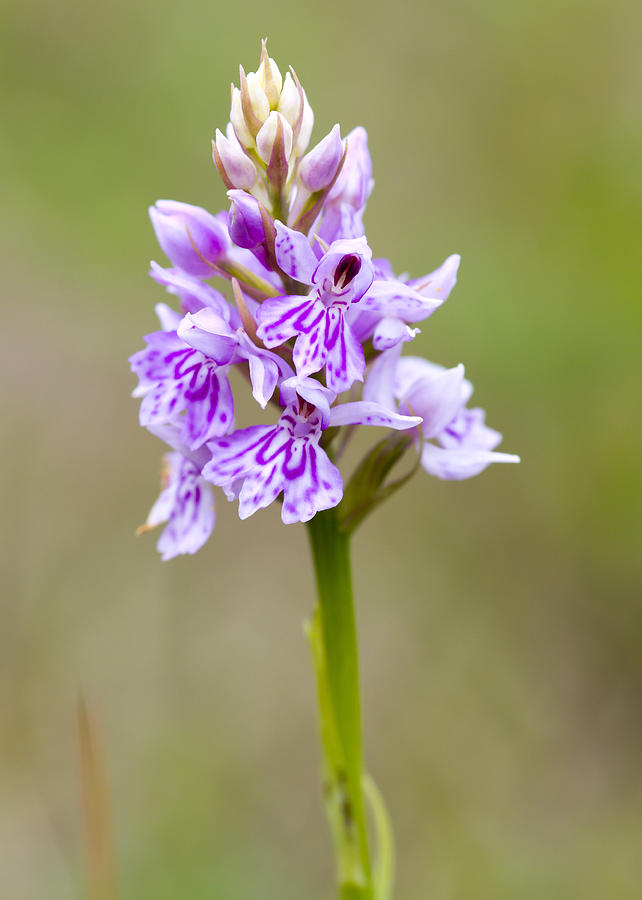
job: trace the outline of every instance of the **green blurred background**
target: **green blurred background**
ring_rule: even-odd
[[[399,900],[631,900],[640,896],[640,580],[639,281],[642,198],[640,8],[627,1],[325,3],[79,2],[24,2],[2,8],[2,279],[2,624],[0,638],[0,895],[11,900],[72,900],[83,897],[83,854],[74,715],[79,689],[98,713],[108,761],[122,900],[325,900],[331,896],[332,861],[319,801],[314,688],[301,627],[314,598],[304,529],[282,527],[276,507],[240,524],[234,507],[221,501],[215,537],[198,556],[161,565],[151,537],[133,538],[157,492],[160,444],[140,429],[126,360],[154,324],[153,305],[164,293],[145,276],[149,258],[160,259],[145,208],[162,196],[220,209],[226,199],[210,160],[209,137],[228,120],[228,87],[240,63],[253,70],[264,34],[277,61],[295,66],[316,112],[316,140],[335,123],[368,128],[377,184],[365,220],[375,254],[391,256],[396,269],[422,276],[455,250],[463,255],[459,285],[417,341],[422,352],[447,366],[463,361],[491,424],[504,432],[503,449],[523,455],[521,467],[495,467],[469,483],[443,483],[419,476],[363,527],[354,544],[369,766],[388,800],[398,839]]]

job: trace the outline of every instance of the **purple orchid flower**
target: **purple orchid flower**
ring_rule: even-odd
[[[323,432],[327,427],[352,424],[365,424],[400,429],[416,427],[422,421],[419,417],[400,414],[372,401],[358,401],[329,408],[335,397],[335,393],[309,377],[296,376],[281,383],[281,402],[286,406],[276,426],[252,426],[207,443],[212,457],[203,470],[203,477],[224,488],[230,499],[239,498],[239,515],[242,520],[268,506],[283,492],[282,521],[286,524],[309,521],[317,512],[336,506],[343,496],[343,484],[340,472],[319,444]]]
[[[161,493],[149,512],[146,522],[137,531],[142,533],[167,523],[157,543],[157,549],[164,562],[182,554],[193,554],[201,548],[211,535],[216,520],[214,494],[211,486],[201,475],[202,468],[209,458],[209,454],[204,446],[198,452],[192,452],[181,443],[178,429],[168,425],[152,430],[159,437],[174,448],[174,452],[167,453],[164,457]]]
[[[218,358],[208,357],[185,342],[175,330],[154,332],[146,336],[147,347],[130,357],[131,370],[139,377],[139,383],[132,396],[142,398],[140,410],[140,424],[147,428],[172,422],[181,427],[181,441],[193,451],[211,439],[227,432],[234,424],[234,403],[227,372],[234,350],[234,342],[220,343]]]
[[[244,362],[248,363],[254,398],[262,407],[266,406],[279,381],[294,374],[288,363],[273,353],[255,344],[242,327],[235,328],[210,306],[183,317],[160,303],[157,310],[164,329],[146,336],[148,347],[130,357],[132,371],[139,376],[139,384],[132,395],[141,398],[140,423],[147,428],[171,422],[181,427],[181,441],[193,451],[209,440],[227,433],[234,425],[234,403],[228,376],[229,367]]]
[[[421,437],[417,433],[417,443],[421,448],[421,464],[428,473],[442,479],[459,481],[480,474],[489,464],[496,462],[515,463],[520,461],[519,456],[492,451],[501,441],[503,435],[485,425],[485,412],[479,408],[468,409],[467,404],[473,392],[472,384],[465,379],[463,364],[449,369],[417,357],[400,357],[401,345],[379,356],[372,366],[364,390],[364,396],[389,408],[398,407],[403,413],[412,412],[422,417]]]
[[[194,314],[186,314],[178,327],[178,334],[186,343],[209,358],[216,359],[225,358],[230,350],[229,363],[233,365],[246,362],[248,364],[253,396],[262,408],[266,406],[280,381],[295,376],[291,366],[282,358],[254,342],[241,326],[234,329],[211,309],[204,309]]]
[[[365,238],[335,241],[319,260],[305,236],[277,222],[275,249],[277,261],[282,270],[293,279],[313,288],[308,295],[284,295],[266,300],[257,311],[259,339],[269,348],[277,347],[296,336],[293,357],[298,375],[308,375],[326,369],[327,388],[337,394],[346,390],[356,381],[363,381],[365,366],[363,349],[351,330],[346,314],[350,307],[359,303],[372,284],[374,275],[370,251]]]
[[[131,368],[140,381],[133,395],[141,399],[140,423],[155,433],[163,432],[172,449],[167,485],[149,521],[167,521],[164,558],[197,544],[205,528],[191,532],[183,510],[195,494],[185,486],[204,481],[221,486],[230,499],[237,498],[243,519],[283,494],[283,522],[307,521],[317,512],[339,504],[343,493],[342,477],[324,449],[334,437],[326,429],[359,424],[411,430],[425,469],[440,478],[468,478],[495,461],[516,462],[516,456],[494,452],[502,436],[485,425],[483,410],[467,408],[472,389],[460,366],[448,371],[416,358],[401,359],[401,348],[419,333],[419,325],[445,301],[456,282],[460,258],[455,253],[423,279],[396,276],[388,259],[373,259],[364,231],[363,216],[374,184],[366,131],[359,126],[342,139],[339,124],[306,154],[314,116],[294,70],[282,77],[264,42],[258,71],[246,74],[240,69],[240,88],[233,88],[228,131],[216,133],[212,155],[228,191],[231,208],[212,215],[202,207],[161,199],[149,212],[159,243],[171,261],[169,269],[152,262],[150,276],[178,300],[178,310],[163,302],[155,306],[161,329],[146,336],[146,347],[130,357]],[[234,366],[249,380],[253,397],[264,410],[269,402],[280,408],[278,423],[236,430],[234,401],[229,378]],[[344,515],[356,523],[350,507],[361,488],[378,490],[367,464],[356,469]],[[213,277],[231,281],[235,304],[206,282]],[[384,440],[373,453],[404,450],[411,441]],[[346,446],[352,432],[343,430],[339,446]],[[350,403],[336,402],[349,389]],[[359,401],[356,383],[365,381]]]
[[[395,277],[389,262],[383,259],[375,261],[375,279],[364,300],[349,316],[354,333],[362,343],[371,337],[375,350],[385,351],[401,343],[411,341],[421,329],[411,327],[410,323],[416,323],[424,320],[443,304],[456,282],[460,256],[454,253],[436,270],[423,278],[409,281]]]

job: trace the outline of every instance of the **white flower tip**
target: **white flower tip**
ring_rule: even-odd
[[[269,163],[277,141],[282,142],[285,159],[289,159],[292,151],[293,137],[292,127],[284,116],[278,112],[272,110],[256,136],[257,151],[265,164]]]

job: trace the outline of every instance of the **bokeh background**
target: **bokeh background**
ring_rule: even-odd
[[[75,718],[76,697],[81,690],[99,719],[109,774],[121,900],[324,900],[331,896],[332,862],[319,800],[313,683],[301,626],[314,600],[304,529],[281,526],[276,507],[240,524],[234,507],[221,501],[215,537],[198,556],[161,565],[151,537],[133,538],[158,490],[160,444],[140,429],[126,360],[154,325],[153,304],[164,295],[146,276],[147,261],[159,257],[145,208],[161,196],[221,208],[226,200],[210,160],[209,137],[228,120],[228,87],[240,63],[253,70],[264,34],[277,61],[296,66],[316,113],[316,140],[335,123],[368,128],[377,181],[365,221],[375,254],[391,256],[397,270],[423,275],[456,250],[464,257],[458,287],[417,341],[422,352],[447,366],[463,361],[490,420],[505,436],[502,449],[522,454],[521,467],[495,467],[469,483],[443,483],[419,476],[363,527],[354,544],[368,764],[388,800],[398,839],[398,897],[407,900],[634,900],[640,890],[640,579],[639,280],[642,195],[640,8],[626,0],[395,2],[260,3],[27,0],[2,7],[2,321],[2,605],[0,637],[0,894],[12,900],[75,900],[85,893]]]

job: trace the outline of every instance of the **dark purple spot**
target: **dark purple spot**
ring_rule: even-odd
[[[342,257],[335,270],[334,277],[334,286],[343,288],[351,282],[356,276],[360,270],[361,266],[361,258],[355,255],[349,254]]]

